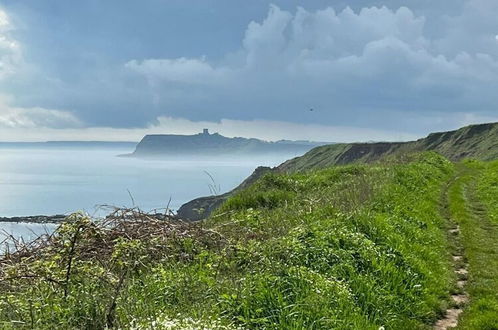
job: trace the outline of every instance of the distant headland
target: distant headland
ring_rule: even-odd
[[[239,156],[256,154],[285,153],[302,154],[312,149],[312,148],[331,143],[325,142],[297,141],[283,140],[272,142],[262,140],[254,138],[235,137],[231,138],[223,136],[217,133],[211,134],[208,129],[204,129],[203,132],[193,135],[177,135],[163,134],[147,135],[138,143],[134,153],[122,156],[139,157],[157,157],[181,155],[211,156],[224,155],[235,155]]]

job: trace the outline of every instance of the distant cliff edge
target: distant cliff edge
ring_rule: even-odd
[[[173,156],[189,154],[200,156],[233,155],[237,155],[269,153],[289,153],[302,154],[318,146],[329,144],[324,142],[296,141],[283,140],[275,142],[270,142],[252,138],[247,138],[237,137],[231,138],[223,136],[217,133],[211,134],[206,128],[203,132],[195,135],[146,135],[137,145],[135,151],[131,154],[124,156],[139,157],[154,157]]]

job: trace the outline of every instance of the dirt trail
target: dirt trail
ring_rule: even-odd
[[[455,292],[451,294],[451,305],[445,312],[444,316],[435,323],[433,329],[436,330],[444,330],[454,328],[458,325],[458,320],[460,315],[469,301],[469,296],[465,289],[468,278],[468,265],[465,259],[463,247],[460,241],[460,226],[456,224],[454,220],[451,219],[451,215],[449,209],[448,190],[448,186],[442,197],[443,203],[442,213],[447,219],[449,224],[451,224],[448,230],[448,238],[453,246],[452,259],[454,270],[457,280]]]
[[[452,257],[455,270],[454,271],[458,279],[457,286],[458,291],[451,295],[452,303],[452,307],[447,309],[443,318],[439,319],[434,326],[434,330],[444,330],[456,327],[458,324],[458,319],[469,299],[469,294],[464,290],[467,283],[468,270],[468,266],[465,262],[465,258],[461,252],[461,246],[459,242],[459,237],[460,233],[459,226],[454,227],[447,232],[455,242],[457,248]]]

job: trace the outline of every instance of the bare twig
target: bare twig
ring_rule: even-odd
[[[71,271],[74,254],[75,249],[79,234],[82,227],[83,226],[79,225],[78,226],[71,240],[70,246],[70,250],[68,256],[68,260],[64,284],[64,297],[67,298]]]
[[[217,184],[214,178],[209,172],[205,170],[204,173],[210,178],[211,182],[208,186],[212,195],[216,196],[219,195],[219,194],[221,190],[221,186]]]
[[[132,194],[131,193],[129,189],[126,189],[132,202],[132,206],[135,207],[136,203],[135,205],[135,201]]]

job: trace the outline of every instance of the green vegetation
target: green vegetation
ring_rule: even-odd
[[[451,269],[445,219],[440,215],[439,202],[443,187],[453,175],[454,165],[434,152],[398,158],[371,165],[353,165],[289,174],[270,173],[229,199],[208,221],[194,224],[183,224],[159,220],[128,210],[104,224],[92,223],[82,215],[75,215],[44,243],[1,259],[0,322],[2,328],[81,328],[98,329],[106,326],[145,329],[194,328],[202,326],[219,329],[237,328],[320,329],[410,329],[429,328],[446,308],[455,279]]]
[[[480,329],[487,330],[498,329],[498,190],[498,162],[486,163],[474,161],[467,161],[458,165],[458,174],[449,191],[451,215],[460,226],[461,230],[462,243],[464,250],[465,260],[469,265],[469,281],[467,285],[467,290],[470,296],[470,303],[462,315],[459,328],[464,329]]]
[[[184,219],[195,220],[205,219],[229,197],[233,196],[247,185],[260,178],[262,173],[269,171],[280,173],[293,173],[301,171],[309,171],[315,169],[322,169],[338,165],[357,164],[368,164],[386,159],[390,157],[402,157],[402,155],[418,152],[434,151],[452,161],[457,162],[467,158],[473,158],[486,161],[498,159],[498,123],[483,124],[467,126],[455,131],[436,133],[431,134],[425,138],[410,142],[397,142],[393,143],[385,142],[367,143],[335,144],[316,147],[302,156],[291,159],[272,169],[256,170],[243,184],[231,191],[219,196],[211,196],[198,198],[186,203],[178,210],[178,214]]]
[[[470,154],[483,159],[494,157],[495,143],[489,136],[495,132],[497,124],[469,126],[454,132],[432,134],[425,139],[406,144],[335,145],[317,148],[303,157],[286,162],[275,171],[263,167],[231,194],[223,195],[224,202],[207,221],[187,223],[161,219],[133,210],[119,210],[103,221],[94,221],[81,214],[72,215],[52,236],[42,238],[0,258],[0,328],[5,329],[24,328],[51,329],[55,328],[214,329],[429,329],[450,310],[462,308],[454,299],[457,294],[469,296],[458,325],[462,329],[498,329],[498,163],[469,160],[454,163],[434,152],[400,153],[407,150],[434,149],[455,160]],[[385,157],[375,163],[331,166],[343,162],[369,162],[381,156]],[[455,266],[470,273],[455,273]]]
[[[411,152],[435,151],[453,161],[459,161],[466,158],[473,158],[486,161],[498,159],[498,123],[487,123],[489,124],[472,125],[453,131],[431,134],[425,138],[415,141],[403,143],[361,143],[328,145],[314,148],[303,156],[292,159],[280,165],[278,169],[282,171],[293,171],[306,170],[353,163],[367,163],[379,160],[387,156]]]

